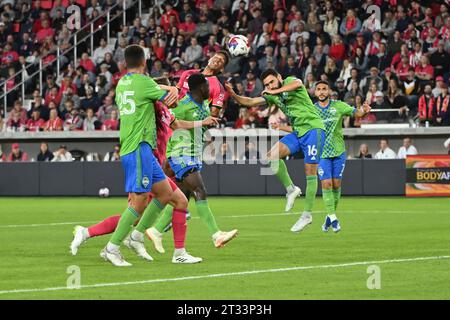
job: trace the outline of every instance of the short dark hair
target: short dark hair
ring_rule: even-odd
[[[145,54],[143,49],[141,46],[133,44],[126,47],[124,54],[126,63],[127,64],[127,68],[135,68],[139,67],[143,60],[145,60]]]
[[[316,87],[321,84],[328,85],[326,86],[330,87],[330,85],[328,81],[320,80],[316,82],[315,87]]]
[[[230,58],[230,56],[228,52],[224,50],[219,50],[221,51],[216,52],[216,54],[222,54],[224,56],[225,60],[224,67],[226,67],[229,62]]]
[[[261,81],[262,81],[269,76],[272,75],[276,77],[279,75],[281,75],[274,69],[270,68],[266,70],[261,74]]]
[[[196,90],[203,84],[207,83],[207,81],[204,75],[200,73],[189,75],[188,82],[189,89],[191,92]]]

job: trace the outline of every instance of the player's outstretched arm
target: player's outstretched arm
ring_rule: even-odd
[[[237,95],[233,89],[232,85],[229,82],[225,83],[225,87],[227,91],[234,100],[235,100],[241,105],[249,107],[266,105],[266,101],[263,97],[259,97],[251,98]]]
[[[286,92],[293,91],[299,88],[304,85],[300,79],[296,79],[292,81],[281,87],[277,89],[267,89],[267,88],[263,90],[262,94],[276,95],[281,93]]]
[[[276,123],[272,123],[274,124],[271,124],[271,128],[275,130],[278,130],[288,132],[293,132],[293,128],[292,127],[288,125],[284,125]]]
[[[354,115],[357,118],[361,118],[365,116],[369,113],[370,113],[371,108],[368,102],[363,102],[365,103],[361,106],[362,107],[357,109]]]
[[[187,129],[185,130],[191,129],[196,127],[207,126],[218,125],[219,123],[217,118],[213,117],[207,117],[207,118],[201,121],[188,121],[176,119],[172,122],[170,126],[173,130],[182,129]]]
[[[177,88],[173,86],[168,86],[159,84],[160,88],[167,91],[168,93],[165,97],[163,101],[163,103],[169,107],[173,107],[177,105],[176,104],[178,100],[178,90]]]

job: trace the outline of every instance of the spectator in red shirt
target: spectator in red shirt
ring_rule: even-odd
[[[83,67],[88,71],[95,73],[96,69],[96,67],[94,63],[90,58],[88,54],[86,52],[82,54],[81,59],[79,63],[79,65]]]
[[[111,130],[115,130],[113,131],[119,130],[119,123],[118,114],[117,110],[112,110],[110,119],[109,119],[105,121],[104,122],[102,126],[102,130],[106,131]]]
[[[57,87],[55,86],[56,87],[52,87],[45,97],[45,105],[47,105],[48,106],[51,101],[55,102],[57,106],[58,105],[59,105],[61,101],[62,98],[60,93]]]
[[[425,85],[427,83],[433,78],[434,74],[434,68],[429,63],[429,58],[426,56],[422,56],[420,60],[420,64],[415,68],[415,72],[417,77],[420,81],[421,86]]]
[[[66,89],[70,87],[71,89],[72,87],[72,92],[75,96],[77,93],[77,88],[75,84],[74,85],[73,80],[70,75],[65,75],[63,81],[61,82],[61,86],[59,92],[59,93],[61,96],[66,93]]]
[[[333,38],[332,44],[329,49],[329,56],[333,58],[335,61],[339,62],[344,60],[346,56],[346,51],[345,46],[340,35],[335,35]]]
[[[395,72],[399,79],[403,81],[407,78],[409,71],[409,70],[411,67],[409,64],[409,60],[407,56],[403,56],[400,61],[395,68]]]
[[[14,143],[13,145],[12,143],[12,151],[8,157],[8,162],[19,162],[28,161],[28,157],[27,153],[21,150],[19,145],[18,143]]]
[[[173,16],[175,19],[177,26],[180,22],[179,17],[179,15],[177,11],[173,9],[172,5],[168,2],[167,2],[165,6],[165,11],[163,15],[161,17],[160,25],[161,25],[166,33],[169,31],[170,25],[170,18]]]
[[[432,122],[435,112],[435,100],[433,95],[432,94],[432,90],[431,85],[426,85],[424,90],[424,94],[420,96],[418,106],[418,117],[421,123],[423,123],[427,121]]]
[[[48,20],[43,20],[42,23],[42,27],[36,34],[36,39],[39,43],[43,43],[47,37],[54,37],[55,33],[55,31],[54,29],[50,27],[49,22]]]
[[[1,60],[2,58],[2,64],[7,65],[11,63],[17,62],[19,60],[19,56],[17,52],[13,50],[11,45],[6,43]]]
[[[50,111],[50,115],[49,119],[46,123],[44,127],[44,131],[62,131],[63,129],[63,121],[58,117],[58,113],[56,109],[51,109]]]
[[[24,122],[26,122],[27,118],[27,113],[26,109],[22,107],[22,104],[20,100],[18,100],[14,102],[14,106],[12,110],[11,110],[9,114],[9,118],[13,117],[16,113],[17,114],[19,119]]]
[[[118,63],[118,67],[119,71],[114,74],[112,78],[112,86],[115,87],[119,81],[127,72],[126,68],[125,67],[125,62],[123,61],[119,61]]]
[[[10,117],[7,123],[7,130],[12,132],[23,131],[23,130],[25,126],[25,122],[21,119],[20,118],[18,114],[13,114],[12,117]]]
[[[185,20],[185,22],[179,24],[179,33],[185,37],[187,39],[194,35],[196,28],[196,24],[193,20],[193,18],[192,14],[187,14]]]
[[[41,131],[45,124],[45,121],[41,118],[39,109],[34,109],[32,113],[31,119],[28,120],[26,124],[26,130],[29,131],[34,132]]]

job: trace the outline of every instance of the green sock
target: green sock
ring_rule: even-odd
[[[322,194],[326,212],[329,216],[330,215],[335,213],[335,200],[333,192],[331,189],[322,189]]]
[[[161,233],[163,233],[165,228],[171,223],[172,219],[173,211],[173,207],[171,206],[167,206],[165,210],[163,212],[156,224],[153,226]]]
[[[305,200],[304,211],[307,212],[311,212],[313,207],[317,191],[318,186],[317,177],[316,175],[311,175],[306,177],[307,182]]]
[[[339,189],[333,189],[334,203],[335,210],[336,212],[337,208],[341,195],[341,188],[337,188]]]
[[[140,232],[144,234],[145,230],[152,226],[156,220],[159,214],[164,208],[164,207],[157,199],[153,199],[149,205],[148,205],[143,214],[138,224],[135,229]]]
[[[139,214],[132,208],[128,207],[123,213],[113,234],[110,241],[112,243],[119,246],[132,229],[134,222],[139,218]]]
[[[289,188],[288,187],[293,185],[293,183],[290,177],[285,163],[284,160],[271,160],[270,162],[270,166],[272,170],[277,177],[281,182],[285,188]]]
[[[207,200],[198,200],[200,201],[196,201],[196,206],[198,214],[200,218],[206,225],[211,235],[215,234],[219,230],[212,212],[208,204]]]

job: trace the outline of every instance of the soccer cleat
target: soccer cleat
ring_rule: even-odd
[[[131,264],[124,260],[124,259],[119,250],[116,252],[112,252],[108,251],[106,247],[101,251],[100,256],[106,261],[107,261],[111,262],[114,266],[123,267],[132,266],[132,264]]]
[[[79,247],[85,242],[87,241],[88,237],[86,237],[84,231],[87,228],[85,228],[81,226],[76,226],[73,231],[73,239],[71,243],[70,248],[72,255],[76,255]]]
[[[143,240],[142,242],[134,239],[132,239],[131,235],[128,235],[123,242],[126,247],[132,250],[140,257],[148,261],[153,261],[153,259],[147,252],[145,248]]]
[[[152,241],[157,252],[161,253],[165,253],[165,251],[162,244],[162,235],[156,228],[152,227],[145,231],[145,233],[150,240]]]
[[[203,259],[198,257],[194,257],[184,250],[184,252],[178,255],[174,254],[172,261],[172,263],[179,264],[190,264],[199,263],[203,261]]]
[[[332,228],[335,233],[339,232],[341,229],[340,225],[339,220],[335,219],[337,220],[334,220],[331,224]]]
[[[294,225],[292,226],[291,231],[296,233],[301,231],[305,229],[306,227],[312,223],[312,217],[310,213],[303,213],[302,215]]]
[[[325,221],[323,225],[322,226],[322,231],[324,232],[328,232],[329,228],[330,228],[332,223],[330,217],[327,215],[325,219]]]
[[[294,186],[294,190],[291,191],[286,194],[287,201],[286,203],[285,212],[288,212],[293,208],[296,198],[300,196],[302,193],[300,188],[296,186]]]
[[[233,230],[228,232],[220,231],[216,234],[213,236],[213,241],[216,248],[221,248],[230,241],[238,235],[238,230],[236,229]]]

